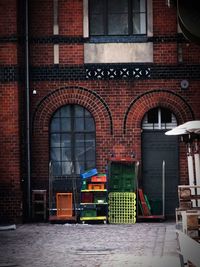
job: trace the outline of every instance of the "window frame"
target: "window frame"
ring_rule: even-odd
[[[143,0],[145,1],[145,12],[139,12],[139,14],[145,14],[145,33],[133,33],[133,25],[132,21],[134,13],[132,9],[132,0],[128,0],[128,23],[127,21],[128,27],[128,33],[126,34],[108,34],[108,0],[103,0],[104,4],[103,13],[104,20],[103,18],[104,26],[104,34],[94,35],[91,34],[90,27],[90,23],[91,11],[90,2],[93,0],[88,0],[87,6],[88,8],[88,36],[94,41],[99,39],[103,41],[107,40],[105,39],[110,39],[114,41],[123,38],[130,39],[130,38],[134,41],[138,39],[139,40],[144,41],[144,38],[147,37],[149,31],[148,26],[148,5],[149,7],[147,0]]]
[[[141,123],[143,124],[141,125],[143,130],[168,130],[173,128],[177,126],[178,125],[176,116],[175,115],[170,109],[163,107],[157,107],[150,109],[144,116]],[[162,116],[165,112],[169,113],[171,117],[171,121],[163,121],[163,116]],[[152,118],[151,119],[151,120],[155,120],[150,122],[148,116],[152,114],[153,113],[154,113]],[[166,116],[165,117],[166,119]]]
[[[74,175],[78,176],[81,172],[86,170],[89,162],[92,163],[93,161],[92,167],[96,167],[96,129],[94,117],[92,115],[86,108],[80,105],[76,104],[69,104],[61,107],[56,110],[52,115],[49,126],[49,158],[52,166],[54,166],[54,163],[59,165],[59,171],[55,174],[53,169],[52,169],[54,177],[64,177]],[[76,145],[76,141],[78,136],[83,135],[83,143],[84,141],[83,147],[84,153],[83,157],[84,157],[83,163],[84,166],[81,165],[79,169],[77,168],[76,164],[80,164],[80,160],[77,160],[76,153],[77,146]],[[88,160],[86,154],[87,150],[86,150],[88,138],[87,140],[88,135],[93,135],[92,142],[94,142],[94,160]],[[62,119],[67,117],[61,115],[63,108],[69,106],[70,114],[69,118],[70,128],[66,130],[62,130],[61,125],[62,127]],[[81,118],[84,123],[84,130],[75,130],[75,119]],[[67,147],[70,151],[70,159],[66,161],[62,157],[63,149],[67,149]],[[71,173],[64,173],[63,169],[65,162],[72,163],[71,169]],[[65,145],[63,147],[62,140],[62,135],[68,135],[70,144],[69,146]],[[83,110],[83,116],[75,116],[75,108],[80,106]],[[92,130],[86,129],[86,123],[87,118],[91,118],[93,125]],[[52,144],[52,137],[57,133],[59,142],[58,141],[58,146]],[[52,130],[53,124],[52,124],[54,119],[58,119],[59,129]],[[52,153],[56,151],[57,148],[59,161],[52,158]],[[86,115],[86,111],[90,115],[88,116]],[[57,111],[59,115],[56,116]],[[68,165],[67,169],[70,166]]]

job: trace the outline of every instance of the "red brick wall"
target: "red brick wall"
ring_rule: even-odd
[[[14,220],[12,219],[18,220],[22,215],[22,198],[21,185],[20,162],[20,142],[19,135],[20,137],[19,128],[19,94],[18,87],[17,83],[10,83],[6,84],[0,84],[0,107],[1,112],[0,121],[0,140],[1,144],[0,157],[0,171],[1,175],[0,182],[0,220],[8,222]]]
[[[60,0],[59,3],[59,22],[59,33],[60,35],[73,36],[82,36],[83,34],[83,8],[83,1],[81,0],[73,0],[75,1],[67,0]]]
[[[20,126],[19,94],[20,90],[17,82],[13,81],[14,82],[0,82],[0,148],[0,202],[0,222],[8,222],[21,220],[22,216],[22,197],[21,184],[20,161]],[[10,36],[17,35],[17,5],[15,0],[0,1],[0,38],[9,38]],[[9,66],[18,65],[18,44],[15,42],[8,42],[0,42],[0,68]]]
[[[51,78],[30,81],[30,86],[32,133],[32,159],[31,182],[33,188],[48,188],[49,138],[49,124],[51,116],[56,109],[65,104],[81,104],[90,111],[94,117],[96,125],[96,142],[97,168],[103,172],[112,152],[121,157],[130,156],[132,152],[136,152],[136,159],[142,161],[141,154],[141,122],[146,112],[151,108],[161,106],[169,108],[176,115],[179,124],[192,119],[200,119],[199,101],[200,97],[200,79],[189,79],[189,89],[181,90],[180,83],[187,73],[187,68],[180,79],[172,76],[167,79],[159,78],[144,80],[81,80],[77,74],[76,79],[62,79],[55,76]],[[20,148],[19,129],[20,121],[24,119],[19,116],[19,103],[21,88],[17,82],[0,84],[0,102],[2,110],[0,120],[0,127],[4,130],[0,133],[1,151],[1,162],[0,166],[1,174],[0,182],[2,186],[4,196],[1,203],[4,216],[15,218],[20,216],[21,195],[20,186]],[[176,8],[167,8],[165,0],[153,0],[153,30],[155,39],[154,44],[154,66],[173,66],[180,67],[184,64],[200,64],[200,47],[187,41],[179,43],[176,38],[177,30],[176,17]],[[29,5],[30,23],[29,27],[30,47],[30,72],[32,77],[33,68],[40,68],[53,66],[53,38],[57,37],[53,35],[53,0],[30,0]],[[83,41],[74,41],[74,37],[78,38],[83,36],[83,0],[59,0],[59,14],[58,21],[60,37],[68,37],[67,41],[61,42],[59,46],[60,67],[83,66],[84,58]],[[17,33],[17,9],[15,0],[9,0],[0,2],[0,37],[10,36]],[[10,42],[0,42],[0,66],[17,65],[20,43]],[[186,183],[188,178],[185,147],[180,143],[180,183]],[[177,62],[178,43],[181,47],[183,52],[183,61],[181,65]],[[32,90],[36,90],[37,94],[32,94]],[[50,71],[47,69],[47,77]]]

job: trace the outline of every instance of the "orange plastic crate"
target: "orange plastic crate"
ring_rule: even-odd
[[[106,175],[98,175],[100,176],[95,176],[91,177],[91,182],[106,182]]]
[[[91,190],[104,190],[105,186],[105,185],[101,183],[102,184],[88,184],[88,189]]]
[[[72,216],[72,193],[57,193],[56,196],[56,202],[57,212],[57,216],[73,217]]]

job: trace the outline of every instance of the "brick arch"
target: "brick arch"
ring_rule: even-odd
[[[124,130],[124,134],[128,133],[132,133],[133,128],[135,132],[140,131],[142,119],[145,114],[151,109],[159,106],[164,107],[169,109],[173,112],[176,117],[178,122],[182,123],[186,121],[194,119],[194,114],[191,108],[187,102],[182,97],[175,93],[167,90],[154,90],[143,94],[138,97],[131,102],[127,110],[125,115],[123,124]]]
[[[33,119],[33,134],[39,132],[48,131],[49,125],[50,120],[53,113],[59,108],[64,105],[71,104],[78,104],[86,108],[93,116],[95,120],[96,127],[96,131],[104,128],[106,132],[108,128],[111,135],[112,134],[113,128],[113,124],[112,120],[111,113],[106,103],[96,92],[88,90],[88,89],[80,87],[67,87],[61,88],[56,90],[50,94],[45,97],[39,104],[35,112]]]

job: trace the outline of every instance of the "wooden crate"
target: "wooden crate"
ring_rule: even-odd
[[[72,193],[57,193],[56,196],[56,200],[57,216],[60,217],[64,216],[68,217],[72,217],[73,216],[72,199]]]

